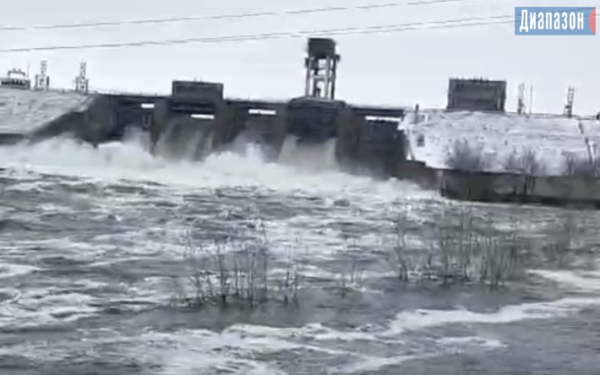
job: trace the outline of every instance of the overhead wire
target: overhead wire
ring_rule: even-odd
[[[58,24],[23,26],[0,26],[0,31],[16,31],[39,30],[85,28],[136,25],[186,22],[206,20],[214,20],[252,18],[279,16],[291,16],[335,12],[358,11],[363,11],[392,8],[396,8],[406,6],[417,6],[446,3],[452,3],[468,1],[474,1],[472,0],[405,0],[401,1],[373,4],[368,4],[349,6],[334,6],[315,8],[275,11],[269,11],[229,14],[174,17],[117,21],[104,21],[88,22],[65,24]]]
[[[512,15],[505,15],[501,16],[481,17],[472,17],[448,20],[384,25],[379,25],[364,27],[348,27],[328,29],[269,33],[190,38],[163,40],[149,40],[129,42],[106,43],[56,46],[26,47],[0,49],[0,53],[66,50],[133,47],[171,45],[198,43],[223,43],[228,42],[251,41],[312,36],[328,36],[358,34],[366,34],[408,31],[412,30],[453,28],[499,24],[513,22]]]
[[[521,19],[520,15],[511,15],[480,17],[473,17],[436,21],[381,25],[362,27],[347,27],[327,29],[278,32],[255,34],[243,34],[208,37],[197,37],[161,40],[145,40],[139,41],[89,44],[10,48],[0,49],[0,53],[69,50],[112,48],[173,45],[197,43],[211,44],[233,42],[254,41],[312,36],[326,36],[371,34],[378,33],[392,33],[416,30],[445,29],[503,24],[517,22]],[[465,0],[428,0],[417,2],[420,4],[438,2],[463,1]],[[366,7],[382,7],[386,4],[357,6],[352,9],[362,9]],[[339,7],[337,8],[319,8],[322,9],[350,9],[349,7]],[[314,10],[303,10],[303,12],[318,11]]]

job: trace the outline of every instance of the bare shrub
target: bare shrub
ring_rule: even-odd
[[[443,215],[438,224],[438,252],[441,266],[439,275],[444,285],[453,282],[466,282],[472,280],[472,267],[477,238],[474,232],[474,221],[469,208],[463,209],[457,214],[444,211]]]
[[[184,276],[175,278],[175,293],[174,302],[200,307],[208,305],[251,307],[271,301],[278,301],[288,304],[297,301],[300,279],[296,268],[289,265],[285,269],[273,270],[268,238],[263,223],[252,227],[259,231],[259,238],[252,241],[241,242],[230,239],[224,239],[208,246],[198,243],[188,234],[184,239],[184,249],[183,259],[185,267]]]
[[[544,163],[533,149],[525,148],[518,152],[515,150],[508,156],[503,165],[505,171],[512,173],[528,176],[536,176],[543,175],[546,169]]]
[[[364,278],[362,270],[359,267],[358,263],[356,259],[353,259],[345,264],[337,280],[337,288],[339,291],[341,298],[345,298],[353,289],[361,289],[364,284]]]
[[[502,286],[505,282],[515,276],[520,260],[517,232],[503,233],[494,233],[489,223],[490,229],[478,240],[478,256],[479,264],[478,271],[479,281],[488,285],[492,289]]]
[[[483,147],[477,147],[470,145],[466,139],[455,141],[446,152],[445,162],[447,167],[451,169],[469,172],[482,171],[488,168],[489,162],[483,152]]]
[[[388,253],[386,260],[396,274],[400,281],[409,281],[410,261],[407,244],[408,224],[408,218],[406,210],[402,210],[399,214],[394,224],[395,226],[395,232],[396,242]]]
[[[567,265],[568,257],[569,254],[576,250],[577,246],[577,239],[579,234],[582,233],[582,229],[573,211],[570,211],[556,220],[557,225],[551,229],[553,232],[550,236],[544,247],[544,252],[547,260],[557,267],[562,268]]]
[[[426,277],[430,280],[438,280],[443,285],[462,283],[479,282],[487,285],[492,289],[499,287],[516,275],[519,268],[521,255],[519,250],[517,229],[512,229],[507,232],[500,232],[494,229],[491,220],[484,222],[473,215],[472,207],[468,206],[460,208],[458,212],[445,210],[436,223],[435,251],[423,260],[427,264],[421,264],[420,268],[428,270]]]
[[[564,153],[563,156],[563,174],[569,176],[595,177],[600,176],[600,162],[599,158],[595,158],[591,160],[587,157],[578,156],[571,153]]]

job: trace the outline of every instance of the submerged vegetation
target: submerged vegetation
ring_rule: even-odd
[[[551,230],[555,235],[536,239],[528,237],[520,216],[514,214],[502,226],[492,218],[484,216],[471,205],[446,205],[432,220],[423,222],[411,219],[408,209],[401,210],[393,224],[393,243],[383,243],[380,251],[369,254],[371,261],[362,254],[359,246],[346,247],[330,266],[335,269],[331,274],[330,282],[339,297],[345,298],[350,292],[368,290],[369,278],[365,277],[366,267],[373,266],[372,255],[383,257],[399,282],[420,284],[425,282],[442,286],[459,285],[483,285],[492,290],[504,286],[510,281],[523,276],[525,267],[529,267],[532,260],[540,256],[557,267],[566,266],[570,254],[576,247],[575,239],[580,230],[574,216],[567,211],[566,219],[555,223]],[[265,222],[249,225],[245,233],[221,239],[206,246],[196,239],[191,232],[184,237],[183,270],[181,275],[174,279],[175,290],[174,303],[198,307],[210,306],[250,308],[274,302],[293,307],[299,303],[300,290],[310,278],[303,278],[299,263],[292,258],[280,259],[273,254],[282,254],[275,247],[279,245],[270,241]],[[385,270],[380,268],[368,270],[376,278],[385,278]]]
[[[550,234],[542,238],[529,237],[523,227],[524,223],[518,215],[511,215],[506,226],[499,227],[493,218],[478,216],[471,205],[445,206],[431,227],[424,245],[422,240],[428,230],[426,225],[411,223],[406,210],[402,211],[395,222],[395,243],[388,247],[387,260],[394,271],[398,280],[402,282],[415,282],[432,281],[444,286],[452,284],[481,284],[493,289],[503,286],[508,282],[523,276],[525,267],[537,260],[555,267],[562,268],[569,262],[568,255],[577,249],[575,239],[582,230],[581,225],[570,211],[565,211],[563,218],[552,224]]]
[[[193,234],[189,233],[184,237],[184,248],[185,276],[175,278],[174,283],[176,288],[173,302],[198,307],[210,305],[217,305],[222,307],[235,306],[243,308],[251,308],[268,302],[277,301],[287,305],[297,303],[300,280],[297,270],[293,263],[281,264],[284,268],[275,269],[265,225],[262,221],[256,225],[252,225],[253,231],[248,239],[244,241],[231,237],[216,241],[210,246],[205,246],[193,240]]]
[[[521,258],[516,232],[505,233],[494,229],[491,221],[477,219],[468,207],[455,212],[445,210],[436,221],[430,238],[428,251],[412,247],[410,238],[413,233],[424,229],[410,227],[406,211],[400,214],[395,224],[397,238],[396,243],[389,251],[388,261],[397,274],[397,278],[402,282],[417,281],[434,281],[442,285],[472,283],[481,283],[493,288],[500,286],[517,274]]]

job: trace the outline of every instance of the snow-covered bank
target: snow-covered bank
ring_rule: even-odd
[[[27,134],[36,131],[46,124],[71,111],[81,109],[88,103],[89,97],[85,95],[71,91],[38,91],[22,90],[0,87],[0,134]]]
[[[416,122],[414,113],[409,113],[401,126],[408,130],[410,147],[415,160],[421,161],[434,168],[447,168],[445,160],[448,150],[456,141],[465,140],[473,147],[480,148],[490,162],[488,171],[497,172],[504,172],[504,163],[513,152],[519,153],[531,149],[544,164],[546,173],[550,175],[560,175],[564,168],[564,155],[568,153],[580,157],[588,157],[585,138],[588,132],[591,139],[597,138],[598,131],[591,120],[584,121],[583,134],[580,128],[578,119],[557,116],[504,114],[473,112],[447,112],[440,110],[425,110],[420,113]]]

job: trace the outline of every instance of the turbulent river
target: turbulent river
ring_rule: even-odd
[[[441,211],[462,206],[404,181],[380,181],[343,174],[331,168],[316,170],[298,165],[264,163],[255,148],[212,156],[200,163],[167,161],[152,157],[136,142],[108,144],[96,149],[66,140],[53,140],[38,145],[0,148],[0,374],[158,374],[172,375],[211,374],[584,374],[597,375],[600,370],[600,274],[596,269],[598,214],[593,211],[477,204],[468,205],[475,215],[488,218],[500,228],[514,215],[520,218],[519,231],[533,242],[555,236],[565,214],[577,217],[580,228],[566,266],[557,267],[549,258],[538,257],[528,262],[522,276],[494,290],[474,283],[441,287],[435,283],[401,282],[386,259],[386,249],[394,239],[394,221],[402,211],[414,230],[409,244],[425,251],[430,245],[429,233]],[[274,266],[293,263],[299,275],[299,296],[296,304],[267,303],[254,308],[196,307],[173,303],[175,292],[173,280],[187,273],[185,234],[193,229],[196,243],[210,246],[216,239],[252,227],[258,218],[264,225]],[[360,277],[344,283],[349,263]]]

